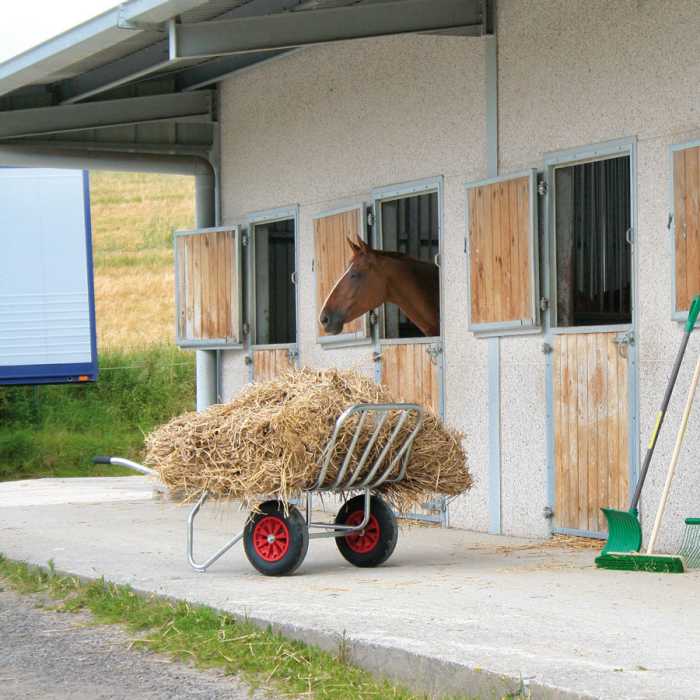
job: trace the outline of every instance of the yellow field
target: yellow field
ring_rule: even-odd
[[[90,176],[98,349],[124,350],[142,348],[152,345],[174,342],[175,313],[174,308],[172,236],[174,230],[192,228],[194,224],[194,181],[192,177],[147,174],[92,172]]]

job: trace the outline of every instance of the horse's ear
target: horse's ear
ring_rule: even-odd
[[[351,238],[347,237],[346,238],[347,242],[354,254],[355,253],[359,253],[361,249],[360,248]]]
[[[364,240],[358,235],[356,235],[356,245],[359,249],[365,251],[363,252],[368,252],[372,250],[371,246]]]

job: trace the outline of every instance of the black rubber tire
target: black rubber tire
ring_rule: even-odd
[[[275,501],[268,501],[261,504],[258,512],[251,513],[245,526],[243,542],[246,555],[253,567],[263,574],[269,576],[279,576],[291,574],[301,565],[308,551],[309,535],[307,524],[298,509],[293,506],[288,506],[288,514],[285,513],[282,503]],[[278,530],[286,541],[286,547],[283,553],[269,551],[266,559],[264,555],[265,545],[260,546],[261,538],[265,536],[260,532],[255,532],[261,527],[269,529],[270,525]]]
[[[370,503],[370,513],[372,519],[361,537],[367,537],[372,533],[376,542],[368,551],[358,551],[366,548],[369,543],[365,543],[364,548],[357,540],[357,536],[335,538],[336,544],[342,556],[353,565],[359,567],[376,567],[385,562],[394,552],[398,538],[398,528],[395,515],[389,506],[380,497],[372,495]],[[349,500],[341,507],[335,519],[336,524],[348,524],[348,520],[361,520],[364,515],[364,496],[360,495]]]

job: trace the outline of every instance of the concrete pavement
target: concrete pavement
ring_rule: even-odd
[[[700,572],[676,575],[597,571],[592,566],[595,550],[558,548],[546,543],[434,528],[409,528],[401,531],[397,550],[385,567],[357,570],[342,560],[332,540],[312,540],[305,562],[294,576],[277,579],[263,577],[253,570],[237,545],[205,574],[193,573],[185,559],[185,524],[188,510],[166,500],[147,500],[142,497],[146,479],[127,476],[139,500],[75,504],[67,494],[61,504],[38,494],[15,506],[12,487],[0,483],[0,551],[9,557],[43,565],[52,558],[58,569],[87,577],[100,576],[135,588],[205,604],[279,627],[285,633],[334,651],[344,636],[355,663],[435,694],[447,692],[490,698],[514,691],[524,677],[534,697],[663,698],[700,698],[700,674],[697,663],[700,646]],[[202,559],[242,526],[245,515],[232,506],[207,505],[198,524],[197,553]]]

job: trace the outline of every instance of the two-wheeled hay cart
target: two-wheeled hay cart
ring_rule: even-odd
[[[375,567],[386,561],[394,551],[399,536],[395,513],[375,491],[382,485],[399,482],[405,478],[413,443],[423,424],[423,408],[416,404],[393,403],[389,404],[355,404],[338,416],[332,434],[321,455],[318,477],[312,487],[305,491],[305,518],[294,504],[285,505],[277,500],[265,500],[249,514],[244,528],[202,564],[194,559],[194,522],[209,493],[204,491],[189,514],[187,525],[187,554],[190,565],[198,572],[204,572],[242,538],[246,555],[253,566],[264,575],[278,576],[292,573],[300,566],[306,555],[310,538],[334,537],[341,555],[349,562],[357,567]],[[312,522],[312,499],[314,494],[326,492],[345,494],[357,491],[362,492],[343,503],[333,523]],[[157,472],[127,459],[101,456],[94,458],[94,462],[123,466],[145,474],[157,476]],[[358,415],[352,438],[344,456],[335,454],[343,430],[350,419]],[[342,463],[332,483],[325,483],[332,461],[342,459]],[[360,454],[359,446],[366,425],[371,434]],[[390,419],[388,434],[382,447],[378,442],[385,426]],[[371,454],[377,455],[369,466]]]

